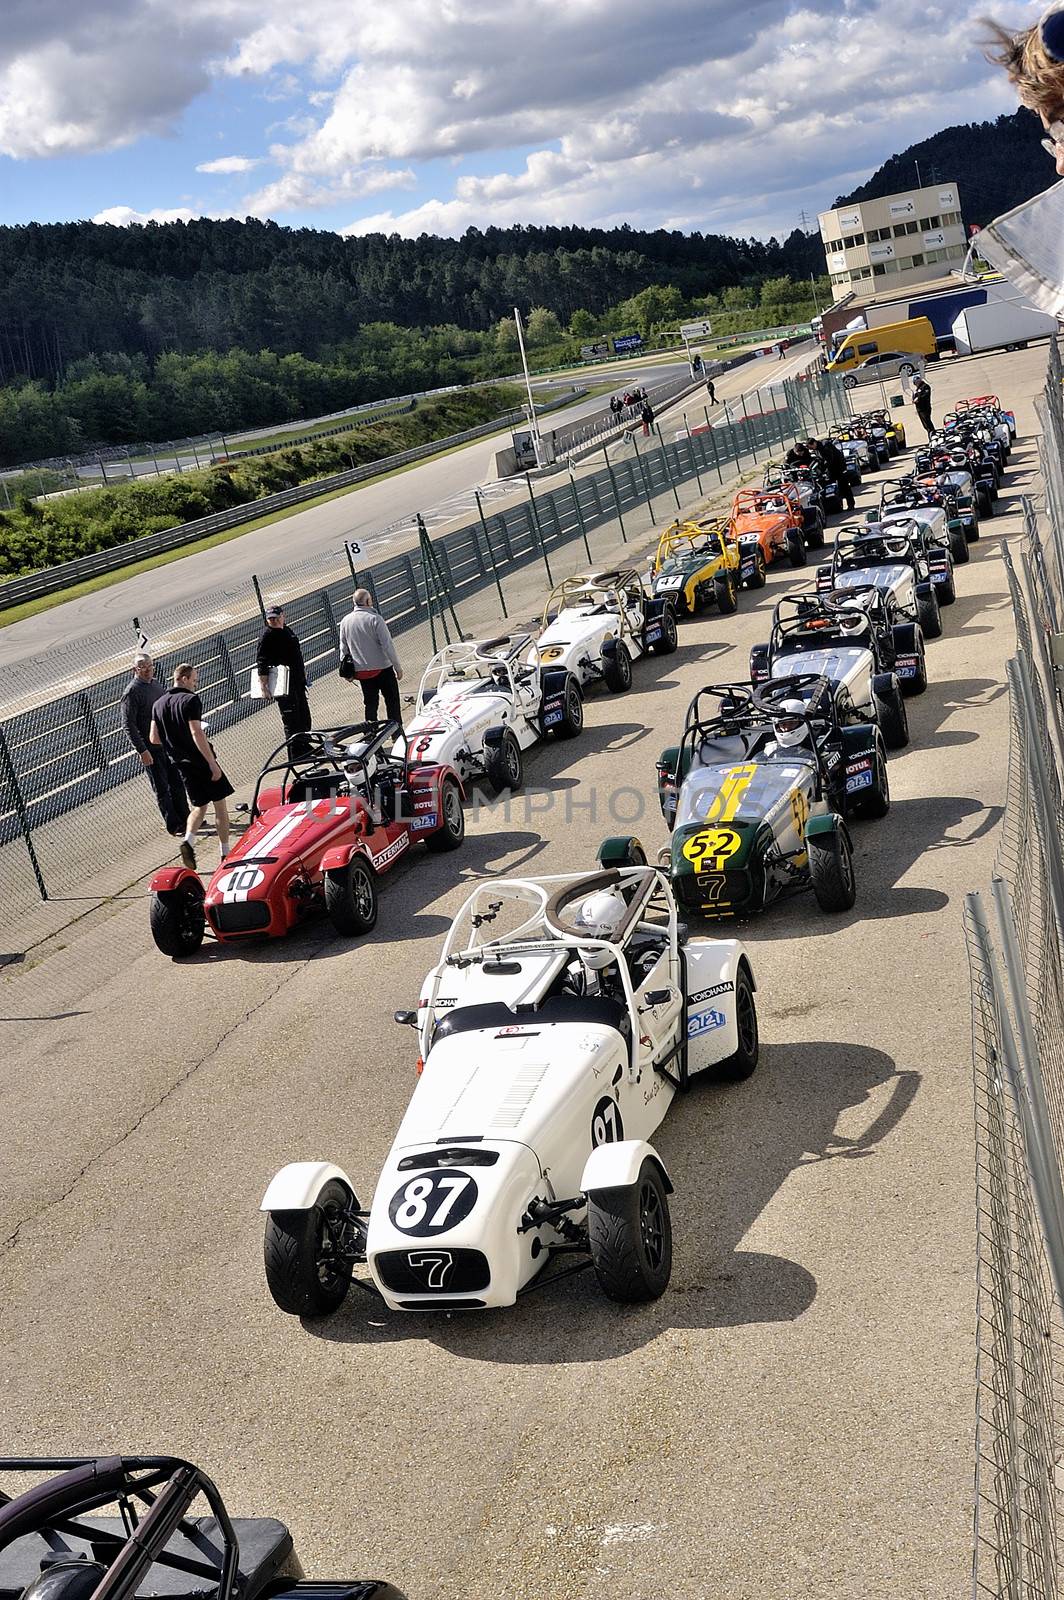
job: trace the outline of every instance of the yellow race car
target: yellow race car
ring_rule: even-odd
[[[735,613],[738,604],[740,559],[736,543],[729,538],[729,519],[725,517],[673,522],[660,536],[652,570],[653,596],[672,600],[677,616],[694,615],[714,600],[721,614]]]

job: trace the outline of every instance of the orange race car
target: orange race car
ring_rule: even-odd
[[[806,546],[803,534],[803,512],[796,488],[788,483],[769,489],[741,489],[735,494],[730,519],[730,538],[736,543],[740,559],[740,585],[754,588],[763,586],[766,580],[766,568],[785,553],[792,567],[804,566],[806,562]]]

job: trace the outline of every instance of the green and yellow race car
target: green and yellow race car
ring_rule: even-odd
[[[653,595],[670,599],[678,616],[695,615],[713,601],[722,614],[734,613],[738,605],[740,562],[737,546],[729,536],[728,518],[708,518],[699,520],[676,521],[661,533],[652,568]]]

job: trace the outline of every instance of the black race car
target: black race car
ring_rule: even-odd
[[[216,1485],[197,1467],[174,1457],[112,1456],[101,1458],[0,1458],[0,1600],[222,1600],[405,1600],[390,1582],[357,1579],[306,1581],[287,1527],[272,1518],[230,1519]],[[188,1516],[198,1501],[209,1515]],[[25,1480],[20,1491],[13,1480]]]

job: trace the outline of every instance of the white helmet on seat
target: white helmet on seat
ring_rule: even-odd
[[[626,915],[627,907],[623,897],[617,890],[600,890],[586,898],[580,905],[573,919],[572,925],[575,930],[588,937],[613,940]],[[612,959],[610,951],[604,949],[580,950],[581,961],[591,970],[602,970]]]
[[[783,747],[797,747],[806,741],[808,728],[804,716],[806,708],[799,699],[788,699],[781,702],[773,715],[773,729],[777,744]]]

